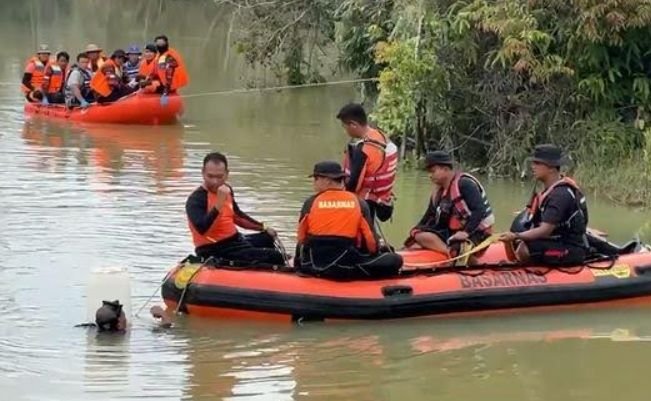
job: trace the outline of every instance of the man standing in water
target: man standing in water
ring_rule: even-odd
[[[587,253],[587,240],[586,235],[588,220],[588,211],[585,197],[575,182],[569,178],[561,175],[560,168],[565,162],[561,149],[554,145],[544,144],[535,147],[531,165],[534,178],[544,184],[544,188],[541,192],[534,194],[527,208],[528,213],[526,223],[527,230],[519,233],[509,232],[502,235],[500,239],[514,246],[516,259],[521,262],[530,262],[548,265],[579,265],[583,263]]]
[[[255,220],[242,211],[235,200],[233,189],[227,182],[229,172],[227,158],[219,152],[209,153],[204,159],[202,171],[203,177],[203,185],[196,189],[188,198],[186,204],[186,210],[189,226],[194,243],[197,256],[222,258],[246,266],[258,264],[285,265],[284,255],[274,248],[274,239],[277,235],[276,231]],[[237,231],[238,227],[260,232],[258,234],[243,236]]]

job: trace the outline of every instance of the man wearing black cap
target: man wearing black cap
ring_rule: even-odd
[[[331,161],[326,161],[315,164],[312,176],[315,194],[305,201],[301,213],[297,236],[297,252],[295,264],[299,271],[321,277],[335,279],[354,279],[386,277],[396,275],[402,265],[402,258],[394,253],[379,253],[376,235],[371,228],[373,224],[368,205],[354,194],[345,190],[344,181],[346,174],[339,163]]]
[[[98,95],[97,100],[98,103],[107,103],[114,102],[133,91],[125,85],[123,67],[128,58],[126,54],[123,50],[119,49],[112,54],[110,59],[102,64],[102,65],[92,78],[90,83],[91,87]]]
[[[587,200],[575,182],[560,174],[560,167],[567,162],[560,148],[550,144],[536,146],[531,162],[534,178],[544,184],[544,189],[539,193],[534,194],[527,208],[526,231],[505,233],[500,239],[515,246],[515,256],[519,262],[531,262],[549,265],[578,265],[584,262],[587,249],[587,240],[586,235],[588,220]]]
[[[454,170],[454,162],[450,154],[444,151],[435,151],[426,155],[426,167],[436,188],[431,197],[427,210],[415,228],[411,231],[410,236],[404,244],[408,247],[419,246],[426,249],[447,253],[451,256],[457,256],[461,243],[469,241],[476,245],[482,242],[491,235],[495,219],[485,191],[479,181],[474,176]]]

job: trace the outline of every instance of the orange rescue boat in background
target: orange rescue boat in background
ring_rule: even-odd
[[[39,103],[26,103],[24,110],[25,114],[32,115],[49,119],[65,120],[77,122],[115,124],[164,125],[176,123],[183,112],[183,102],[181,96],[174,94],[168,96],[168,104],[163,107],[160,103],[160,94],[134,93],[115,102],[107,104],[92,103],[86,110],[79,108],[69,109],[64,105],[43,105]]]

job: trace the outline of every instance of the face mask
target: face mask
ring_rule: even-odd
[[[168,45],[158,46],[157,44],[157,49],[160,54],[164,53],[168,50],[169,46]]]

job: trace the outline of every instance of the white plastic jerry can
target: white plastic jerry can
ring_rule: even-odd
[[[127,269],[122,267],[105,267],[93,270],[90,275],[87,286],[86,296],[87,314],[87,318],[89,322],[94,322],[97,309],[102,306],[102,301],[113,301],[118,300],[123,306],[123,311],[128,319],[131,315],[131,291],[130,278]]]

